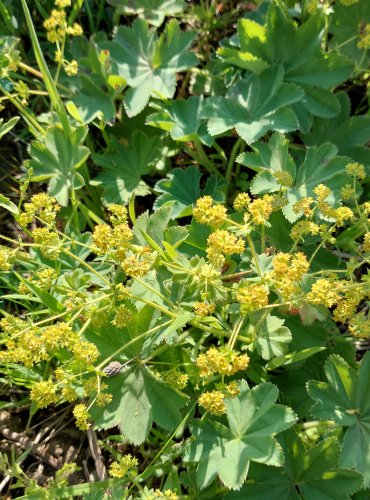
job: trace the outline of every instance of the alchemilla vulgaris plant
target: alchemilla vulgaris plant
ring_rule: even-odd
[[[0,367],[2,385],[0,487],[6,498],[233,499],[367,499],[370,494],[370,299],[369,96],[370,2],[362,0],[270,0],[249,2],[88,0],[38,0],[33,2],[0,0],[1,147],[4,151],[0,230],[1,334]]]

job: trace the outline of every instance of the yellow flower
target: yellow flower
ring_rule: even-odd
[[[273,176],[281,186],[288,187],[292,186],[294,181],[290,173],[285,171],[277,171],[273,173]]]
[[[249,205],[248,209],[252,220],[254,224],[261,225],[265,225],[274,209],[273,205],[274,201],[274,197],[270,195],[264,195],[264,197],[253,200]]]
[[[335,220],[335,224],[338,228],[343,226],[345,221],[352,218],[354,214],[350,208],[343,206],[332,210],[334,211],[333,212],[333,216]]]
[[[75,76],[78,72],[78,62],[75,60],[71,60],[73,61],[68,62],[64,65],[64,69],[67,75],[70,76]]]
[[[368,339],[370,336],[370,318],[363,312],[355,315],[351,318],[348,328],[353,337],[363,339]]]
[[[193,211],[193,215],[196,220],[201,223],[208,225],[212,227],[217,227],[225,221],[227,215],[225,206],[221,204],[214,204],[214,201],[211,196],[204,196],[196,201],[196,205]]]
[[[55,0],[55,4],[57,7],[64,8],[71,6],[71,0]]]
[[[234,235],[228,231],[224,230],[217,230],[210,234],[207,240],[207,245],[220,253],[228,255],[239,254],[243,252],[245,248],[242,238],[238,238]]]
[[[117,307],[117,308],[115,316],[111,323],[118,327],[118,328],[122,328],[128,325],[133,315],[132,311],[125,305],[121,305]]]
[[[354,187],[349,184],[347,184],[341,188],[341,199],[345,201],[351,199],[355,197],[355,192]]]
[[[106,224],[100,224],[95,227],[93,233],[93,240],[97,248],[93,251],[99,255],[101,255],[106,253],[110,250],[111,246],[112,228]]]
[[[199,315],[200,316],[208,316],[212,314],[215,310],[215,305],[211,303],[205,302],[195,302],[194,309],[195,313]]]
[[[78,23],[74,23],[73,26],[69,26],[66,31],[67,33],[68,34],[72,36],[82,36],[83,32],[83,28]]]
[[[204,408],[209,412],[213,414],[218,416],[223,415],[226,411],[226,407],[224,401],[225,395],[222,391],[216,390],[205,392],[198,398],[198,404]]]
[[[44,408],[53,403],[56,403],[58,399],[56,393],[56,389],[55,385],[52,380],[47,380],[49,381],[44,381],[36,382],[32,387],[30,396],[31,400],[35,403],[38,408]]]
[[[208,377],[216,373],[223,375],[232,375],[239,371],[245,370],[249,364],[249,358],[247,354],[239,355],[226,347],[218,349],[212,346],[207,352],[198,356],[196,362],[197,367],[199,368],[201,377]]]
[[[126,454],[128,455],[123,455],[119,462],[113,461],[109,469],[109,476],[116,478],[122,478],[127,474],[129,470],[137,466],[139,462],[137,459],[130,454]]]
[[[313,235],[317,235],[319,232],[319,226],[315,223],[311,221],[307,220],[301,220],[303,221],[298,221],[292,228],[290,232],[290,235],[293,240],[304,240],[304,235],[309,234]]]
[[[9,271],[12,267],[11,263],[11,259],[12,255],[10,251],[4,247],[0,247],[0,270],[3,271]]]
[[[126,224],[127,222],[128,214],[127,209],[125,206],[117,204],[109,204],[107,208],[108,208],[109,212],[111,212],[110,220],[113,225],[122,224]]]
[[[99,355],[99,352],[97,348],[93,343],[79,340],[72,348],[72,352],[77,360],[82,363],[89,365],[95,362]]]
[[[89,429],[90,425],[88,421],[90,416],[87,409],[86,405],[81,403],[81,404],[76,405],[73,410],[73,414],[76,420],[76,425],[80,430],[85,431]]]
[[[248,194],[244,192],[240,192],[235,198],[233,204],[233,208],[237,211],[241,211],[248,208],[249,204],[250,204],[251,200]]]
[[[171,386],[179,390],[183,390],[187,385],[188,381],[189,378],[187,374],[181,372],[175,369],[167,371],[162,377],[162,380]]]
[[[332,280],[322,278],[319,279],[312,285],[311,290],[306,297],[308,301],[312,304],[320,304],[324,305],[329,308],[333,306],[338,300],[339,296],[337,292],[336,285]]]
[[[247,314],[251,312],[262,308],[268,305],[268,298],[269,292],[267,288],[263,285],[254,284],[250,285],[246,285],[242,284],[237,290],[236,295],[236,299],[241,305],[241,311],[243,314]]]
[[[298,214],[299,213],[303,212],[304,216],[309,217],[313,216],[313,210],[310,206],[314,203],[314,199],[311,197],[305,197],[293,204],[293,211]]]

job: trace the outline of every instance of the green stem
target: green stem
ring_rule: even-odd
[[[75,255],[71,252],[65,248],[62,249],[63,253],[64,253],[72,258],[76,260],[94,274],[105,283],[110,287],[111,287],[111,283],[102,275],[86,262],[84,261],[79,257]]]
[[[182,420],[178,426],[161,449],[152,460],[144,471],[140,474],[134,479],[132,484],[127,493],[127,496],[135,486],[139,487],[138,481],[145,473],[147,469],[153,466],[153,465],[159,458],[164,452],[170,444],[178,432],[185,424],[188,419],[192,413],[197,403],[197,399]]]
[[[38,132],[45,136],[46,132],[32,116],[21,103],[19,103],[18,99],[14,97],[5,90],[1,88],[2,91],[9,100],[18,110],[25,121]],[[37,136],[37,134],[33,135]]]
[[[200,159],[202,160],[202,164],[210,173],[215,175],[219,177],[221,177],[221,175],[217,168],[214,165],[209,159],[200,141],[195,139],[194,144],[195,148],[198,154]]]
[[[235,344],[238,337],[243,324],[245,319],[245,316],[241,316],[236,323],[233,330],[228,342],[228,346],[232,351],[234,348]]]
[[[246,234],[246,239],[248,243],[248,245],[251,251],[257,270],[258,274],[259,274],[260,278],[263,278],[263,275],[260,268],[258,260],[258,256],[257,256],[253,242],[249,234]]]
[[[42,74],[44,83],[49,94],[52,105],[56,111],[62,124],[66,136],[69,137],[71,133],[69,121],[66,111],[56,86],[52,78],[39,43],[37,36],[27,4],[26,0],[21,0],[22,5],[31,39],[36,58],[37,63]]]
[[[153,307],[154,308],[159,310],[165,314],[173,318],[177,318],[177,315],[174,313],[154,302],[128,293],[127,296],[132,299],[144,303]]]
[[[235,143],[232,149],[228,163],[225,177],[227,182],[231,182],[232,172],[233,166],[240,147],[243,143],[243,139],[242,138],[238,138],[238,139]]]
[[[130,341],[126,343],[118,349],[97,366],[96,365],[96,370],[97,370],[101,371],[103,367],[107,365],[112,360],[118,356],[123,350],[137,342],[139,340],[145,337],[154,333],[168,324],[169,326],[172,322],[171,320],[163,324],[159,325],[139,335]],[[128,364],[133,361],[134,357],[126,362],[124,366]]]

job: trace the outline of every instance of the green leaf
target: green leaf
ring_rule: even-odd
[[[296,175],[296,166],[294,161],[289,153],[289,143],[283,135],[275,133],[271,137],[268,143],[260,141],[251,146],[254,152],[246,152],[239,155],[236,160],[237,162],[259,172],[253,179],[251,185],[251,192],[261,194],[263,193],[274,192],[280,189],[280,185],[274,177],[274,174],[285,172],[289,174],[294,182]]]
[[[254,335],[255,339],[252,345],[255,347],[264,360],[269,360],[274,357],[278,356],[282,356],[288,352],[289,347],[288,345],[292,339],[292,335],[288,327],[283,326],[285,321],[275,316],[267,315],[266,317],[265,313],[251,315],[251,325],[253,325]]]
[[[126,112],[130,116],[134,116],[144,109],[149,100],[150,96],[164,98],[173,98],[176,87],[176,73],[183,71],[197,64],[197,57],[188,50],[195,36],[191,31],[182,32],[176,20],[170,20],[160,37],[149,31],[145,21],[137,18],[131,27],[119,27],[112,42],[101,43],[100,48],[109,51],[112,63],[112,71],[125,79],[131,88],[126,92],[125,101]]]
[[[295,84],[283,84],[284,74],[283,66],[273,66],[259,75],[252,75],[248,78],[231,87],[225,97],[211,97],[207,99],[204,108],[203,116],[208,119],[208,131],[212,136],[220,134],[234,128],[241,137],[250,145],[270,130],[285,132],[297,129],[297,121],[295,116],[288,106],[300,100],[304,94]]]
[[[312,347],[310,348],[304,349],[300,351],[295,351],[285,355],[277,357],[268,362],[265,367],[268,370],[273,370],[281,366],[285,366],[293,364],[307,359],[319,352],[326,350],[326,347]]]
[[[322,49],[322,39],[325,32],[325,16],[320,13],[310,15],[307,21],[299,25],[291,18],[287,10],[283,11],[275,2],[271,2],[268,10],[265,27],[260,25],[248,19],[240,19],[238,25],[238,39],[233,38],[229,41],[230,47],[223,48],[218,51],[218,55],[224,62],[259,74],[263,65],[273,66],[279,63],[284,69],[284,83],[288,82],[298,84],[305,95],[298,105],[293,106],[298,118],[300,128],[309,129],[311,115],[333,117],[339,112],[339,105],[334,95],[327,92],[350,76],[352,68],[349,60],[332,52],[325,53]],[[235,49],[235,44],[239,44],[239,49]]]
[[[294,184],[287,189],[288,204],[283,208],[283,212],[289,222],[293,223],[301,216],[293,211],[293,205],[303,197],[314,196],[313,189],[321,183],[329,187],[333,192],[334,198],[331,202],[339,200],[341,188],[351,180],[346,175],[345,168],[348,162],[348,158],[337,156],[337,148],[332,144],[322,144],[321,146],[308,148],[304,161],[297,171],[295,164],[288,151],[288,145],[281,136],[274,134],[267,145],[261,142],[254,145],[255,152],[241,154],[237,161],[242,164],[258,171],[257,175],[252,180],[250,189],[253,194],[259,194],[277,192],[281,187],[273,175],[278,171],[287,172],[291,175]]]
[[[133,230],[137,244],[146,245],[146,241],[142,234],[143,232],[149,235],[159,247],[162,247],[163,234],[168,226],[168,224],[172,217],[172,205],[167,205],[162,207],[161,207],[152,214],[147,211],[140,215],[135,222]]]
[[[164,329],[159,331],[155,336],[154,345],[156,345],[164,341],[169,344],[173,344],[176,340],[178,336],[177,331],[182,329],[190,320],[194,318],[194,314],[186,311],[179,314],[169,326]]]
[[[53,296],[48,292],[44,290],[34,283],[18,274],[18,273],[14,272],[18,279],[28,287],[34,295],[40,299],[42,304],[49,308],[50,311],[58,313],[63,312],[64,308],[63,304],[61,303]]]
[[[302,498],[309,500],[327,500],[332,499],[349,500],[352,494],[362,486],[362,475],[350,469],[337,468],[337,463],[339,451],[339,445],[335,438],[329,438],[321,441],[316,447],[305,449],[301,440],[292,429],[280,435],[278,439],[284,451],[285,459],[282,469],[272,469],[261,464],[252,464],[250,471],[251,481],[246,483],[239,493],[231,493],[226,496],[227,500],[247,499],[258,500],[262,498],[268,500],[274,500],[278,498],[282,500],[298,500]]]
[[[364,475],[364,486],[369,488],[370,482],[370,387],[369,383],[370,373],[370,351],[364,357],[357,372],[351,367],[338,355],[331,355],[325,364],[325,372],[329,383],[313,381],[308,382],[308,393],[315,402],[312,408],[312,413],[316,418],[333,420],[339,424],[348,427],[344,437],[341,452],[340,465],[344,467],[353,468]]]
[[[21,117],[15,116],[11,118],[11,119],[4,123],[4,119],[0,119],[0,139],[6,134],[16,125],[20,118]]]
[[[19,210],[17,206],[7,197],[3,195],[0,192],[0,206],[4,208],[8,211],[13,214],[19,214]]]
[[[368,48],[364,47],[357,47],[360,40],[361,27],[363,30],[367,23],[370,23],[370,6],[369,2],[363,0],[361,1],[352,3],[351,5],[339,2],[335,7],[333,14],[330,17],[329,31],[332,35],[329,39],[329,45],[330,49],[346,56],[355,63],[357,71],[366,71],[370,63],[370,56]]]
[[[162,24],[166,16],[172,16],[181,13],[184,8],[184,0],[107,0],[110,4],[117,7],[119,12],[125,14],[133,14],[143,18],[151,24],[158,27]]]
[[[104,80],[99,79],[98,75],[81,75],[80,79],[82,84],[77,96],[74,98],[74,102],[77,107],[80,116],[84,124],[90,123],[93,120],[98,116],[101,115],[105,122],[107,122],[113,119],[115,115],[115,108],[114,101],[115,93],[112,88],[105,84]]]
[[[82,177],[77,171],[86,161],[90,153],[89,149],[82,145],[86,137],[88,131],[87,127],[81,127],[74,129],[68,137],[63,130],[56,126],[50,128],[44,140],[40,141],[34,141],[31,143],[30,154],[31,158],[28,162],[29,167],[33,169],[32,182],[49,181],[48,190],[49,194],[55,197],[60,205],[66,206],[68,202],[69,190],[75,190],[79,189],[84,185],[84,181]]]
[[[191,215],[192,211],[192,206],[198,198],[204,195],[211,195],[216,201],[220,202],[224,201],[224,195],[223,190],[227,184],[222,180],[220,180],[211,175],[207,180],[205,187],[202,189],[200,188],[201,178],[201,174],[196,166],[190,166],[185,169],[175,168],[168,174],[166,179],[159,180],[155,186],[155,190],[160,193],[155,202],[154,208],[157,209],[168,203],[173,203],[172,216],[174,218]]]
[[[332,203],[339,200],[341,188],[350,181],[346,174],[345,168],[348,163],[348,159],[337,155],[337,148],[331,144],[323,144],[316,148],[312,147],[308,148],[305,159],[301,166],[299,167],[294,185],[287,190],[288,203],[283,209],[284,214],[290,222],[294,222],[301,216],[293,211],[293,206],[296,202],[304,197],[314,196],[313,189],[320,184],[324,184],[332,190],[333,194],[333,198]]]
[[[370,152],[365,146],[369,139],[370,135],[370,115],[354,116],[350,117],[350,101],[347,95],[343,92],[339,92],[337,95],[341,108],[339,115],[334,119],[315,118],[313,122],[312,130],[307,134],[303,136],[304,142],[308,145],[317,145],[329,142],[337,146],[339,154],[347,156],[358,162],[370,165]]]
[[[158,106],[161,112],[147,116],[146,124],[166,130],[170,131],[172,139],[183,142],[193,141],[199,139],[206,145],[211,145],[213,141],[205,129],[205,122],[202,118],[203,100],[203,96],[190,96],[187,100],[179,99],[172,101],[165,105]]]
[[[101,154],[94,154],[93,159],[97,165],[102,167],[101,173],[94,179],[93,184],[102,185],[103,191],[103,200],[105,204],[114,203],[120,203],[124,204],[128,203],[133,192],[140,196],[148,194],[149,190],[146,183],[140,178],[152,170],[161,153],[161,143],[156,136],[149,138],[144,132],[137,130],[133,132],[129,145],[121,144],[115,137],[111,136],[111,152],[105,152]]]
[[[319,13],[309,17],[307,21],[300,26],[295,27],[293,20],[288,18],[276,4],[271,3],[267,17],[267,30],[266,34],[267,58],[271,65],[277,60],[285,67],[287,81],[311,85],[329,89],[337,85],[348,77],[352,68],[347,60],[332,53],[326,54],[322,53],[321,46],[325,23],[324,16]]]
[[[144,442],[154,421],[163,428],[173,430],[181,423],[181,414],[179,410],[186,402],[185,398],[172,389],[153,377],[144,365],[137,365],[122,373],[107,380],[107,391],[114,395],[113,400],[103,409],[94,406],[91,412],[92,418],[98,429],[107,429],[118,425],[124,435],[130,443],[138,445]]]
[[[284,458],[281,448],[273,436],[278,433],[291,427],[296,422],[296,416],[290,408],[275,404],[278,396],[278,388],[270,383],[262,383],[251,390],[245,381],[241,381],[239,395],[234,398],[225,400],[228,427],[212,420],[196,421],[192,431],[195,438],[191,443],[185,455],[185,460],[199,462],[197,469],[197,481],[202,489],[206,487],[213,479],[217,475],[226,486],[231,489],[240,489],[247,475],[251,461],[277,466],[282,465]]]

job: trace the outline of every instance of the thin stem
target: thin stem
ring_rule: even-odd
[[[134,300],[136,300],[140,302],[142,302],[153,307],[154,308],[159,310],[165,314],[173,318],[177,318],[177,315],[174,313],[156,303],[146,299],[128,293],[127,296]]]
[[[137,342],[139,340],[145,337],[154,333],[165,326],[169,325],[173,322],[171,320],[167,322],[159,325],[139,335],[130,341],[123,345],[112,354],[103,361],[97,366],[96,365],[96,370],[101,371],[104,366],[108,364],[108,363],[119,355],[123,350]],[[126,362],[124,366],[133,361],[134,357]]]
[[[246,234],[246,238],[253,257],[253,259],[255,263],[257,271],[260,277],[263,278],[263,275],[259,265],[258,259],[253,242],[249,234]]]
[[[103,281],[110,287],[111,283],[102,275],[86,262],[84,261],[79,257],[75,255],[67,249],[63,248],[63,253],[73,258],[83,265],[85,267],[91,272],[101,279]]]
[[[144,471],[136,477],[133,481],[133,483],[129,489],[127,493],[127,496],[134,487],[135,486],[139,487],[138,480],[145,474],[146,470],[152,466],[164,452],[172,441],[173,439],[176,435],[179,430],[183,427],[185,423],[192,414],[193,410],[197,403],[197,399],[182,420],[178,426],[161,449],[155,456]]]
[[[243,143],[243,139],[242,138],[238,138],[238,139],[235,143],[232,149],[228,163],[225,176],[227,182],[231,181],[233,165],[234,165],[236,157],[240,148]]]
[[[228,347],[232,350],[234,349],[235,344],[238,337],[243,324],[245,319],[245,316],[241,316],[236,323],[233,330],[228,343]]]
[[[209,159],[200,141],[195,139],[194,144],[195,148],[202,162],[201,164],[212,174],[213,174],[219,177],[222,175],[220,173],[214,165]]]
[[[44,136],[46,135],[46,131],[40,126],[36,119],[32,117],[32,116],[26,109],[18,100],[16,97],[14,97],[4,89],[2,87],[1,89],[2,91],[9,100],[18,110],[27,123],[28,122],[33,128]]]

